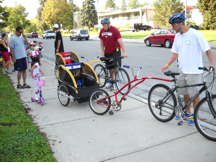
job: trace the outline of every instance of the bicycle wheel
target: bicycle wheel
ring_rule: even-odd
[[[173,119],[175,115],[175,111],[173,110],[177,103],[175,95],[173,93],[169,94],[168,95],[165,99],[163,99],[167,94],[167,93],[170,88],[167,86],[163,84],[155,84],[151,89],[148,96],[148,102],[149,108],[154,117],[158,120],[162,122],[167,122]]]
[[[66,96],[69,96],[69,91],[66,85],[62,83],[61,83],[58,90],[60,92],[56,93],[58,94],[58,98],[60,102],[63,106],[67,106],[69,104],[70,100],[71,99]]]
[[[210,110],[207,100],[207,98],[205,97],[198,103],[195,109],[194,116],[195,125],[198,131],[205,137],[210,140],[215,141],[216,141],[216,120],[213,116],[211,111]],[[216,94],[212,96],[212,104],[214,107],[214,109],[216,109]],[[215,111],[216,113],[216,110],[213,111]]]
[[[105,86],[106,82],[106,74],[104,66],[100,64],[96,64],[98,65],[95,65],[94,70],[97,75],[99,82],[99,88],[103,88]]]
[[[111,102],[110,97],[108,97],[109,95],[105,90],[101,89],[97,89],[93,91],[90,97],[89,104],[89,105],[91,109],[95,114],[102,115],[108,112],[109,111]]]
[[[59,66],[55,65],[54,72],[56,78],[58,79],[57,73],[58,69],[58,67]]]
[[[122,68],[118,68],[117,73],[115,75],[115,80],[118,80],[117,84],[116,82],[117,90],[119,90],[128,83],[130,82],[130,78],[127,72],[127,71]],[[130,89],[131,85],[130,83],[128,86],[126,86],[123,90],[122,89],[120,93],[123,95]]]

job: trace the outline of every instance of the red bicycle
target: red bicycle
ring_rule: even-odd
[[[125,65],[122,67],[129,68],[132,70],[132,74],[134,78],[134,79],[125,85],[120,89],[118,90],[117,88],[118,80],[110,80],[114,87],[114,94],[110,96],[109,95],[105,90],[101,89],[97,89],[93,91],[90,97],[89,104],[92,111],[96,114],[101,115],[105,114],[109,111],[109,114],[112,115],[114,114],[114,111],[120,111],[121,109],[121,102],[124,100],[126,100],[125,96],[135,87],[143,82],[147,79],[152,79],[161,80],[169,82],[173,82],[173,80],[164,79],[153,77],[144,77],[138,78],[139,73],[142,68],[143,67],[137,67]],[[121,98],[120,101],[119,101],[117,96],[121,91],[126,92]],[[129,90],[127,86],[135,82],[137,82],[137,83],[133,85]],[[115,96],[115,100],[112,104],[111,101],[111,97],[112,97]],[[138,71],[136,75],[134,75],[134,70]],[[110,108],[111,106],[113,110],[110,110]]]

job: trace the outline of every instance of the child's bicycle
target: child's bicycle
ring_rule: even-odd
[[[216,77],[214,71],[210,71],[206,67],[202,68],[198,68],[203,70],[208,71],[204,76],[204,82],[199,84],[188,85],[182,86],[178,86],[175,84],[173,89],[171,89],[167,86],[162,84],[158,84],[152,87],[149,93],[148,100],[149,107],[151,112],[158,121],[167,122],[173,119],[175,115],[181,117],[181,121],[177,124],[182,126],[183,122],[182,114],[184,110],[204,91],[206,92],[206,97],[201,100],[196,107],[194,114],[196,127],[201,134],[207,138],[216,142],[216,94],[209,93],[208,89],[211,85],[213,86],[214,81]],[[166,71],[164,74],[168,76],[172,76],[174,79],[172,80],[153,77],[144,77],[138,78],[139,72],[143,67],[136,68],[131,66],[125,66],[123,67],[131,68],[134,78],[131,82],[128,83],[116,92],[116,87],[114,83],[119,82],[116,80],[110,80],[114,85],[114,95],[109,96],[109,95],[105,90],[101,89],[97,89],[93,91],[90,97],[89,104],[91,109],[95,114],[102,115],[109,111],[109,115],[113,115],[115,110],[116,112],[121,110],[121,102],[126,99],[125,97],[130,91],[132,89],[143,82],[147,79],[153,79],[176,83],[176,79],[175,76],[180,74],[170,71]],[[197,94],[187,102],[183,108],[180,97],[178,93],[178,88],[187,87],[192,87],[195,86],[203,86]],[[135,82],[136,82],[122,97],[119,102],[117,95],[121,92],[122,89]],[[213,78],[208,87],[206,82],[205,77],[209,75],[209,74],[213,74]],[[115,97],[115,101],[111,104],[111,97]],[[174,93],[175,91],[177,92],[178,104],[177,103],[176,97]],[[137,75],[134,75],[133,70],[138,70]],[[112,107],[112,110],[109,109]]]
[[[39,94],[40,96],[38,100],[37,100],[33,97],[31,97],[31,101],[34,102],[36,102],[42,105],[43,106],[45,102],[43,97],[42,96],[42,91],[41,87],[45,86],[45,80],[40,80],[40,77],[44,76],[42,75],[38,75],[37,78],[38,78],[38,82],[37,83],[39,87]]]

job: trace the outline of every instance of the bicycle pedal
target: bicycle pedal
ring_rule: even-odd
[[[123,98],[124,101],[128,100],[126,99],[128,98]]]
[[[184,123],[184,122],[185,121],[181,121],[177,123],[179,127],[180,126]]]

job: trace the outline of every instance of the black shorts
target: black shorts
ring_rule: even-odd
[[[27,64],[26,57],[20,59],[16,59],[16,63],[14,63],[14,70],[19,71],[23,71],[27,69]]]
[[[111,62],[107,61],[106,62],[107,69],[114,69],[117,65],[117,61],[120,68],[121,66],[121,58],[117,58],[119,59],[116,59],[112,61]],[[114,58],[120,56],[121,56],[121,51],[120,50],[118,51],[115,50],[112,54],[105,53],[105,57],[108,58]]]

